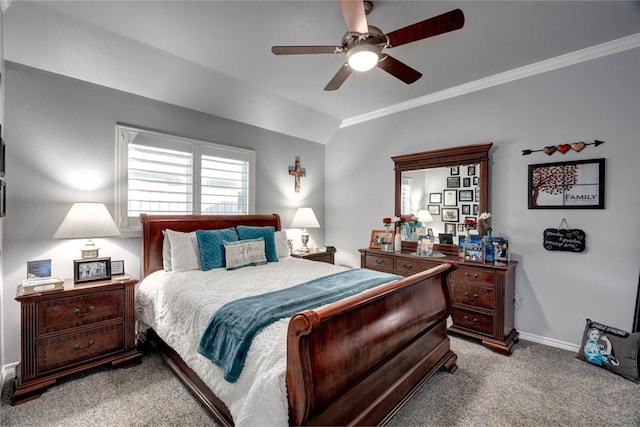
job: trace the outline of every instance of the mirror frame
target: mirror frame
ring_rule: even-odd
[[[478,209],[480,213],[489,211],[489,177],[488,173],[489,163],[489,151],[494,143],[486,143],[456,147],[390,157],[394,161],[395,179],[395,216],[401,216],[401,196],[402,172],[415,170],[476,164],[479,166],[478,183],[480,197]],[[457,254],[458,250],[457,245],[438,245],[439,249],[444,253]],[[402,250],[415,251],[418,242],[403,241]],[[478,233],[483,235],[484,231],[480,222],[478,222]]]

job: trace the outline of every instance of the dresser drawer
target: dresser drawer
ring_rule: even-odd
[[[67,368],[73,364],[86,361],[90,359],[124,350],[124,324],[112,324],[106,326],[37,341],[37,365],[38,375],[60,368]]]
[[[37,336],[77,326],[124,317],[124,305],[125,297],[124,288],[71,297],[37,302]]]
[[[392,257],[388,257],[375,255],[371,254],[366,254],[366,268],[388,272],[393,272],[394,265],[394,261]]]
[[[421,272],[435,267],[441,264],[437,262],[409,259],[399,258],[395,260],[395,266],[394,270],[396,274],[407,276]]]
[[[460,282],[450,281],[451,293],[451,297],[453,302],[494,310],[495,308],[495,288],[491,287],[482,287]]]
[[[450,273],[450,280],[492,285],[496,284],[495,283],[496,272],[492,270],[472,267],[464,265],[457,265],[459,266]]]
[[[456,327],[468,329],[477,332],[485,334],[490,336],[493,335],[493,316],[456,308],[452,308],[451,317],[452,315],[453,323]]]

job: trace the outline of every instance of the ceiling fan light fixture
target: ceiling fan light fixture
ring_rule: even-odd
[[[380,55],[380,50],[377,46],[369,44],[363,44],[356,46],[349,50],[346,55],[349,66],[355,71],[364,72],[370,70],[375,67],[378,63]]]

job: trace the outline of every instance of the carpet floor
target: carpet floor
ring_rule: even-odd
[[[452,336],[452,350],[457,353],[459,369],[453,374],[440,370],[388,424],[396,426],[640,426],[640,385],[575,358],[576,353],[522,340],[514,346],[511,358],[499,355],[473,341]],[[0,408],[1,426],[212,426],[217,425],[204,408],[164,364],[159,355],[150,350],[143,355],[142,364],[126,369],[99,368],[67,378],[45,392],[40,398],[15,406],[10,405],[12,382],[4,383]]]

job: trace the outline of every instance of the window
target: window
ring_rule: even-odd
[[[401,190],[401,214],[407,214],[411,212],[411,208],[410,201],[411,194],[412,178],[408,177],[402,177]]]
[[[139,228],[139,214],[144,213],[157,215],[168,214],[246,214],[254,212],[255,155],[254,151],[169,135],[116,124],[117,143],[116,147],[118,163],[116,189],[116,220],[122,232]]]

